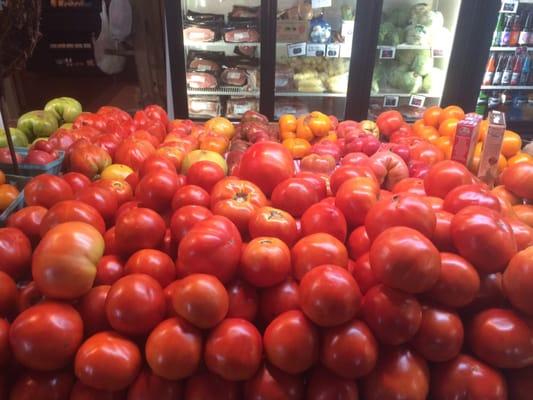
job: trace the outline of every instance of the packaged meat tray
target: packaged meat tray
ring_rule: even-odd
[[[218,87],[218,84],[216,76],[208,72],[190,71],[186,73],[187,86],[192,89],[214,89]]]
[[[224,41],[231,43],[240,43],[259,42],[260,38],[258,29],[257,24],[248,23],[240,24],[236,23],[229,25],[224,28]]]
[[[186,24],[183,32],[184,40],[200,42],[212,42],[218,40],[220,36],[219,32],[219,28],[215,25],[209,24],[202,25],[198,24],[190,25],[192,24]]]
[[[234,86],[241,87],[245,86],[247,83],[247,75],[246,70],[239,68],[227,68],[223,70],[220,76],[220,80],[222,85]]]
[[[224,63],[225,53],[223,52],[190,50],[188,54],[188,69],[190,70],[202,72],[208,72],[218,74],[221,69],[221,65]]]
[[[246,97],[232,97],[227,100],[226,111],[226,117],[231,118],[240,118],[246,112],[250,110],[255,111],[259,111],[259,104],[258,99],[254,98]]]
[[[196,96],[189,96],[188,100],[189,116],[199,118],[211,118],[220,115],[221,105],[219,97],[213,96]]]
[[[247,20],[251,19],[255,19],[259,18],[260,14],[260,6],[255,7],[251,7],[239,5],[234,5],[232,11],[228,15],[228,20],[232,21],[233,20],[237,20],[237,21],[245,19]]]

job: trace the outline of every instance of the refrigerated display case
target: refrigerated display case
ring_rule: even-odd
[[[369,117],[374,118],[381,112],[391,109],[398,109],[408,121],[420,118],[426,108],[442,104],[444,88],[448,72],[461,4],[461,0],[435,0],[422,2],[418,0],[384,0],[376,54],[376,60],[371,85],[371,95],[369,107]]]

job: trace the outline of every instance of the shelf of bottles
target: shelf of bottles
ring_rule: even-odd
[[[495,30],[477,105],[477,113],[485,114],[492,109],[497,109],[506,112],[508,121],[516,121],[533,120],[533,3],[521,1],[513,12],[500,12]]]

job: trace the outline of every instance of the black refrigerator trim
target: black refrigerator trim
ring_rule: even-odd
[[[260,58],[260,112],[266,116],[270,120],[274,120],[275,100],[275,80],[276,58],[276,34],[277,20],[276,16],[277,4],[277,0],[261,0],[261,20],[260,24],[261,34],[261,40],[260,47],[261,51]]]
[[[345,119],[363,120],[367,118],[370,100],[371,84],[374,68],[383,3],[383,0],[357,0],[356,9],[354,31],[350,63],[348,84],[345,111]]]

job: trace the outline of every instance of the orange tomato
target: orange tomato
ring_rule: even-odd
[[[293,158],[298,159],[302,158],[309,154],[311,148],[311,144],[307,140],[299,138],[291,138],[284,140],[282,144],[289,150]]]
[[[418,132],[423,129],[424,126],[425,128],[424,120],[422,119],[415,121],[412,126],[413,131],[417,136],[418,134]]]
[[[444,152],[446,160],[451,158],[451,153],[453,145],[452,139],[450,137],[446,136],[441,136],[433,143],[438,147]]]
[[[324,136],[328,134],[331,128],[331,120],[327,115],[322,113],[318,111],[314,111],[306,117],[306,121],[313,135],[320,137]]]
[[[438,131],[435,127],[431,126],[424,125],[418,129],[417,135],[422,138],[430,142],[431,143],[435,142],[439,137]]]
[[[2,185],[6,183],[6,177],[3,171],[0,170],[0,185]]]
[[[321,137],[319,141],[326,141],[324,140],[333,141],[337,141],[338,139],[337,135],[335,131],[331,131],[325,136]]]
[[[479,130],[478,141],[479,141],[483,142],[485,139],[487,134],[489,123],[489,121],[487,120],[482,120],[479,125]]]
[[[465,114],[462,108],[458,106],[454,105],[452,105],[443,109],[440,115],[439,116],[439,123],[441,123],[447,119],[451,118],[455,118],[459,120],[461,120],[465,118]]]
[[[135,171],[128,166],[123,164],[111,164],[104,169],[101,174],[101,178],[106,179],[125,179]]]
[[[229,145],[229,139],[224,136],[213,134],[205,134],[199,137],[200,149],[203,150],[208,150],[213,151],[217,153],[222,154],[226,151]]]
[[[528,225],[533,228],[533,205],[519,204],[513,206],[513,210],[516,214],[517,218]]]
[[[433,106],[428,108],[427,108],[423,115],[423,120],[425,125],[432,126],[436,128],[440,127],[439,126],[439,122],[440,116],[443,110],[438,106]]]
[[[449,118],[443,121],[442,121],[439,127],[438,131],[441,136],[445,136],[449,137],[453,140],[454,139],[459,119],[455,118]]]
[[[533,163],[533,156],[530,155],[524,152],[518,152],[517,154],[509,158],[507,161],[508,166],[523,162],[529,162]]]
[[[472,173],[477,174],[478,168],[479,168],[480,158],[480,154],[478,154],[474,153],[472,160],[470,164],[469,169]]]
[[[191,127],[191,131],[190,135],[197,138],[203,134],[207,132],[207,130],[205,126],[203,125],[193,125],[192,129]]]
[[[297,124],[297,120],[295,116],[291,114],[285,114],[281,116],[279,120],[279,124],[280,132],[295,132],[296,130]]]
[[[482,148],[483,148],[483,144],[481,143],[477,143],[475,146],[474,151],[474,155],[481,156]]]
[[[280,137],[282,141],[286,139],[293,138],[297,137],[296,136],[296,133],[292,131],[285,131],[281,130],[280,133]]]
[[[14,186],[9,184],[1,184],[0,187],[0,211],[3,211],[8,208],[9,205],[15,200],[19,193],[18,189]]]
[[[507,129],[504,133],[501,152],[504,156],[508,158],[513,156],[517,154],[520,150],[522,146],[522,141],[520,135]]]
[[[520,203],[521,199],[513,194],[513,193],[507,190],[504,185],[500,185],[495,187],[490,191],[499,198],[502,199],[506,201],[512,205],[516,205]]]
[[[225,136],[229,140],[234,136],[235,132],[235,127],[232,122],[227,119],[223,117],[214,117],[209,120],[205,123],[205,127],[209,132],[213,132],[217,134]]]
[[[307,125],[305,116],[303,116],[298,118],[297,122],[296,137],[302,139],[306,139],[304,140],[311,141],[314,137],[314,135],[309,126]]]
[[[500,154],[498,160],[497,169],[498,167],[498,172],[501,173],[507,166],[507,159],[502,155],[504,154]]]

